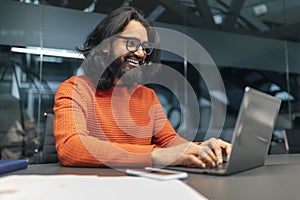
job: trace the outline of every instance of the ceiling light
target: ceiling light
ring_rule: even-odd
[[[267,8],[266,4],[260,4],[258,5],[253,7],[253,11],[256,16],[260,16],[266,14],[268,12],[268,8]]]
[[[215,24],[219,25],[223,23],[223,17],[220,15],[218,14],[213,16],[213,21],[214,19]]]
[[[37,47],[25,47],[27,48],[12,47],[11,50],[12,52],[23,53],[33,54],[42,55],[52,56],[63,57],[71,58],[84,59],[84,57],[83,55],[76,52],[75,51],[58,49],[43,48]]]

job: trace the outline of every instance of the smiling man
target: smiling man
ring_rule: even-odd
[[[61,84],[56,92],[54,110],[55,115],[54,132],[59,160],[62,165],[69,166],[107,166],[112,167],[165,165],[193,165],[204,168],[208,165],[215,166],[222,164],[222,150],[229,154],[231,145],[221,140],[211,139],[204,142],[199,145],[185,140],[176,133],[166,116],[160,103],[154,91],[141,84],[144,79],[152,76],[159,69],[159,47],[155,33],[151,23],[132,7],[122,7],[115,10],[96,26],[92,32],[88,35],[83,47],[77,49],[86,57],[82,65],[86,75],[72,77]]]
[[[110,65],[112,72],[114,76],[114,84],[115,86],[122,76],[121,84],[129,86],[137,82],[142,80],[142,75],[141,70],[130,70],[141,65],[145,64],[145,60],[147,56],[150,56],[154,49],[155,45],[148,41],[148,35],[146,30],[142,23],[136,20],[131,20],[120,34],[113,37],[114,39],[111,50],[109,56],[111,56],[114,60]],[[108,52],[109,47],[103,49]],[[120,54],[120,57],[116,56]]]

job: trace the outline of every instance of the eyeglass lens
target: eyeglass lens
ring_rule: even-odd
[[[143,50],[144,51],[146,55],[150,55],[152,52],[154,48],[154,45],[153,44],[149,42],[145,42],[141,43],[140,42],[138,39],[132,38],[127,38],[127,44],[126,46],[128,51],[133,52],[137,51],[140,46],[142,46]]]

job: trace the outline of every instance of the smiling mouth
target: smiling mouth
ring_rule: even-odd
[[[125,59],[127,60],[126,61],[132,66],[137,67],[141,65],[141,64],[145,62],[141,59],[138,59],[134,57],[129,57]]]
[[[128,62],[134,64],[134,65],[138,65],[139,63],[139,61],[138,60],[128,59],[127,60]]]

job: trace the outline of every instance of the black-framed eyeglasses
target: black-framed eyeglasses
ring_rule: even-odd
[[[153,51],[155,47],[155,45],[153,43],[149,42],[143,42],[141,43],[139,39],[131,37],[127,37],[118,35],[116,37],[127,40],[126,41],[126,49],[130,52],[134,53],[135,52],[139,49],[140,46],[142,46],[143,51],[146,55],[150,55]]]

